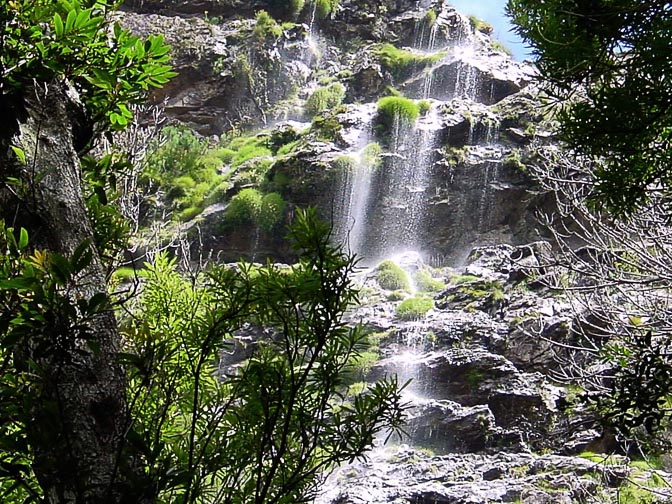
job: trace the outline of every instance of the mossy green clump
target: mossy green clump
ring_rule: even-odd
[[[419,114],[419,107],[415,101],[407,98],[393,96],[389,96],[379,99],[377,107],[377,119],[379,124],[389,131],[397,122],[401,125],[408,126],[412,126],[418,118]]]
[[[423,115],[427,113],[431,110],[431,104],[432,103],[427,100],[419,100],[421,101],[417,102],[419,113]]]
[[[336,11],[340,3],[340,0],[313,0],[316,4],[316,15],[318,19],[326,19],[328,16]]]
[[[286,203],[280,194],[276,193],[272,193],[264,194],[256,188],[245,188],[232,197],[224,216],[226,225],[233,227],[245,225],[252,225],[257,226],[264,231],[271,231],[281,223],[284,219],[284,214],[286,207]]]
[[[340,173],[349,173],[354,171],[356,166],[356,160],[352,156],[348,155],[342,155],[335,158],[331,163],[335,170]]]
[[[360,154],[362,161],[364,165],[374,169],[379,167],[382,163],[382,154],[383,150],[380,144],[376,142],[373,142],[366,145]]]
[[[158,187],[165,196],[166,205],[179,220],[189,220],[199,214],[210,200],[212,193],[227,179],[220,171],[225,162],[217,148],[213,149],[208,140],[200,137],[185,128],[169,126],[160,131],[164,140],[152,148],[146,158],[145,166],[140,176],[141,187],[146,190],[154,190]]]
[[[470,24],[474,31],[477,31],[489,35],[493,33],[493,29],[492,25],[482,20],[475,16],[471,15],[469,18]]]
[[[289,0],[289,12],[292,17],[296,17],[303,9],[305,5],[305,0]]]
[[[411,72],[420,70],[437,62],[444,58],[446,54],[445,52],[439,52],[431,54],[423,54],[404,49],[400,49],[388,42],[377,47],[375,52],[382,66],[398,79],[407,77]]]
[[[410,281],[406,272],[399,266],[391,260],[386,260],[381,262],[376,269],[376,279],[381,288],[388,290],[406,290],[410,289]]]
[[[434,303],[431,298],[423,296],[418,296],[409,298],[401,302],[396,309],[396,316],[401,320],[417,320],[423,318],[426,314],[429,311],[434,307]]]
[[[436,13],[433,9],[429,9],[426,13],[423,19],[425,23],[428,27],[432,27],[435,23],[437,18],[437,14]]]
[[[277,22],[269,13],[264,10],[259,10],[256,15],[256,22],[253,31],[254,38],[260,41],[266,40],[268,38],[278,39],[282,35],[283,31],[281,26]]]
[[[321,87],[315,90],[306,101],[306,110],[309,115],[313,116],[321,112],[334,108],[341,104],[345,96],[345,87],[339,82],[334,82],[325,87]]]
[[[481,277],[466,274],[464,275],[457,274],[450,277],[450,282],[457,285],[481,280]]]
[[[501,42],[497,40],[493,40],[491,44],[491,47],[496,51],[502,52],[510,56],[512,56],[512,51],[506,45]]]
[[[279,193],[274,192],[263,195],[258,214],[256,220],[259,227],[264,231],[269,232],[278,227],[284,220],[285,211],[287,203]]]
[[[234,225],[255,224],[260,211],[263,196],[260,191],[254,188],[245,188],[237,194],[233,196],[225,213],[225,217],[228,222]]]
[[[446,287],[445,283],[432,277],[431,273],[425,269],[419,269],[414,275],[414,282],[418,290],[418,291],[431,293],[438,292],[442,290]]]
[[[339,121],[337,115],[337,111],[333,111],[329,112],[325,111],[325,112],[314,117],[312,123],[310,131],[316,135],[317,139],[324,141],[335,141],[339,136],[340,132],[343,128],[343,126]]]

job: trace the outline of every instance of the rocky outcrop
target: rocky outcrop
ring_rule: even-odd
[[[618,486],[631,471],[624,459],[613,465],[605,466],[584,459],[551,455],[515,454],[501,453],[492,455],[482,454],[452,454],[448,456],[436,456],[403,446],[375,452],[369,461],[355,464],[339,470],[327,483],[327,492],[317,501],[338,504],[376,504],[409,502],[421,504],[477,504],[510,502],[570,504],[576,502],[597,503],[615,502]]]

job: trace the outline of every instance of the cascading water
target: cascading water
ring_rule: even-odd
[[[378,146],[373,140],[373,121],[375,114],[375,108],[371,105],[361,107],[359,114],[360,127],[354,129],[353,137],[350,142],[351,147],[347,152],[345,158],[346,162],[341,163],[339,179],[335,209],[334,230],[337,241],[341,243],[347,243],[348,251],[361,257],[366,256],[366,238],[368,234],[368,217],[374,171],[377,163],[377,152],[374,152]]]
[[[416,27],[414,51],[426,55],[441,52],[446,54],[424,73],[422,82],[416,82],[414,96],[407,97],[424,100],[430,104],[414,125],[397,117],[390,129],[382,166],[374,171],[362,161],[362,150],[372,139],[375,110],[370,110],[369,122],[358,128],[358,137],[348,152],[356,161],[343,177],[339,194],[340,205],[337,210],[336,228],[339,239],[347,238],[350,250],[364,257],[364,264],[390,258],[405,269],[411,278],[423,267],[422,252],[429,232],[427,219],[428,207],[439,190],[434,187],[437,163],[444,132],[443,113],[453,109],[456,101],[462,102],[466,118],[471,110],[485,107],[477,103],[479,99],[488,99],[482,88],[481,73],[471,62],[478,49],[464,24],[457,25],[458,36],[451,39],[440,33],[441,24],[428,25],[425,16]],[[410,321],[394,320],[396,342],[384,364],[385,373],[396,373],[400,383],[411,382],[404,392],[405,399],[414,406],[410,413],[412,420],[409,429],[410,438],[403,441],[411,444],[436,439],[430,421],[420,418],[428,411],[449,411],[452,406],[449,400],[436,401],[432,399],[432,383],[427,383],[420,374],[424,362],[432,358],[430,322],[432,316],[430,311],[427,319]],[[489,228],[492,218],[489,202],[502,158],[503,149],[497,145],[499,127],[492,114],[482,113],[476,118],[470,116],[465,163],[481,169],[481,199],[468,217],[479,229]],[[447,10],[445,6],[437,18],[445,20]],[[441,78],[434,78],[437,69],[443,70]],[[410,295],[427,296],[411,289]],[[372,457],[381,457],[381,451],[376,451]],[[373,276],[369,269],[368,278]]]
[[[435,152],[438,142],[437,136],[439,119],[437,107],[431,106],[429,110],[414,127],[396,118],[394,123],[390,148],[390,153],[383,177],[385,188],[382,192],[383,201],[386,206],[385,217],[379,229],[381,233],[376,238],[376,252],[379,257],[385,257],[408,250],[415,250],[424,232],[425,218],[429,195],[430,172],[435,158]]]

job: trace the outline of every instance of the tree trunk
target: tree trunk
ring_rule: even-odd
[[[89,503],[146,502],[136,491],[142,487],[142,473],[123,446],[129,426],[124,373],[115,358],[120,346],[120,337],[113,311],[107,311],[96,316],[88,326],[99,351],[93,352],[79,334],[74,334],[71,324],[53,328],[53,334],[40,335],[56,346],[64,342],[58,351],[40,357],[38,364],[44,371],[36,380],[37,400],[31,409],[32,420],[28,429],[34,460],[34,471],[49,503]],[[26,228],[30,233],[32,247],[68,256],[86,239],[93,241],[93,232],[82,195],[79,159],[73,145],[77,101],[76,94],[66,82],[26,86],[19,101],[12,104],[14,118],[9,118],[13,135],[0,134],[0,183],[9,175],[21,180],[21,186],[0,184],[0,215],[10,226]],[[98,252],[94,250],[93,261],[68,289],[68,296],[87,299],[99,292],[108,292]],[[25,151],[27,161],[25,166],[12,159],[7,140]]]

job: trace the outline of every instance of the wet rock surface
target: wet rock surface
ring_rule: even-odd
[[[549,252],[547,243],[535,242],[521,246],[484,246],[473,249],[462,267],[433,270],[436,277],[448,282],[446,287],[433,295],[436,307],[419,320],[404,323],[395,310],[401,301],[389,301],[390,293],[379,288],[372,270],[361,273],[365,303],[351,313],[352,320],[361,321],[380,342],[380,359],[366,375],[366,380],[395,373],[401,381],[411,380],[404,393],[409,405],[407,436],[384,447],[381,443],[368,460],[339,468],[326,484],[317,504],[486,503],[505,502],[604,503],[617,502],[619,487],[636,477],[650,477],[632,465],[627,457],[600,455],[584,458],[575,455],[610,444],[610,435],[573,403],[572,390],[553,380],[557,356],[547,340],[555,330],[564,334],[573,314],[562,294],[545,288],[529,288],[538,259]],[[496,290],[506,299],[494,313],[484,300]],[[460,300],[447,301],[459,288],[463,290]],[[424,268],[415,261],[406,270],[413,272]]]

